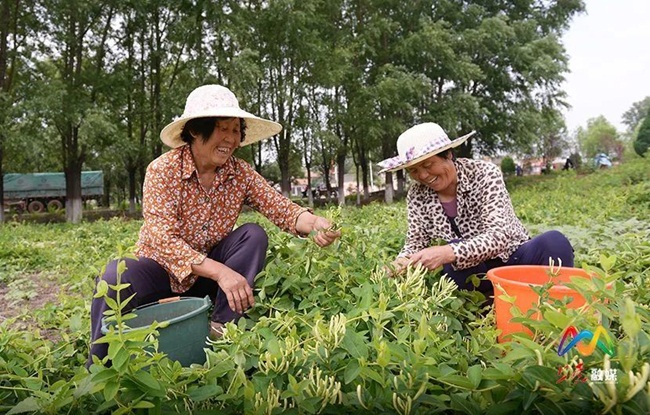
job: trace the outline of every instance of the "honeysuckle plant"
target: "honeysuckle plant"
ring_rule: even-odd
[[[36,287],[22,280],[54,281],[63,289],[56,302],[41,309],[31,308],[0,322],[0,413],[79,414],[91,413],[296,414],[380,413],[553,414],[577,413],[650,414],[650,308],[650,208],[643,190],[649,181],[646,170],[633,164],[582,178],[561,174],[510,189],[515,208],[533,234],[557,227],[567,234],[576,249],[577,266],[595,274],[594,279],[576,279],[569,286],[586,298],[595,299],[580,309],[569,309],[566,302],[550,299],[545,289],[537,290],[543,300],[531,310],[515,312],[517,321],[530,328],[532,335],[515,335],[512,341],[499,344],[493,309],[484,305],[481,293],[460,291],[441,272],[412,268],[398,278],[387,278],[381,270],[400,251],[406,230],[406,205],[369,205],[362,208],[333,208],[330,213],[344,236],[330,247],[320,249],[307,239],[299,239],[282,232],[258,216],[246,215],[242,221],[259,221],[269,233],[268,260],[255,288],[256,304],[241,321],[226,324],[223,338],[205,344],[206,364],[183,367],[167,358],[156,343],[160,325],[136,334],[125,332],[130,317],[122,311],[125,297],[113,303],[114,321],[106,336],[112,367],[99,361],[86,370],[89,335],[89,306],[96,276],[110,257],[123,257],[135,241],[140,223],[115,220],[73,226],[16,224],[0,228],[0,283],[6,291],[24,287],[29,293],[12,292],[11,301],[32,295]],[[597,348],[588,357],[573,349],[559,356],[559,340],[568,325],[584,328],[604,327],[616,349],[612,356]],[[591,377],[592,370],[608,373],[615,381]],[[597,186],[599,196],[585,203]]]

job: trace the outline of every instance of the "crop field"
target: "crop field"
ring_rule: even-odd
[[[114,362],[111,368],[95,365],[88,370],[84,367],[89,345],[89,312],[96,277],[108,260],[130,254],[142,221],[115,219],[77,225],[8,223],[0,231],[0,413],[76,414],[97,413],[272,414],[276,413],[435,414],[650,414],[650,165],[647,159],[637,159],[611,169],[578,176],[575,172],[509,179],[508,185],[516,212],[533,235],[555,228],[566,234],[575,248],[576,265],[597,275],[592,281],[572,284],[589,301],[586,307],[570,310],[564,302],[549,299],[517,319],[533,330],[533,337],[516,336],[515,341],[498,343],[494,309],[482,305],[482,294],[457,291],[454,284],[438,273],[414,269],[395,279],[386,278],[381,269],[402,247],[406,229],[405,203],[343,208],[340,216],[343,238],[324,250],[310,241],[282,233],[258,214],[246,213],[239,222],[258,221],[270,234],[267,264],[257,280],[255,307],[237,324],[228,324],[223,338],[206,346],[207,364],[183,367],[155,351],[154,329],[130,336],[119,331],[107,337]],[[558,350],[563,331],[569,326],[594,330],[602,325],[616,349],[613,357],[597,348],[590,355],[575,348],[560,357]],[[541,320],[532,319],[533,311],[541,312]]]

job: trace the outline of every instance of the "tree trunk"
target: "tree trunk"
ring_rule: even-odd
[[[154,27],[155,31],[154,36],[154,46],[152,52],[151,70],[153,79],[152,92],[153,119],[152,132],[157,135],[161,129],[162,112],[161,107],[161,92],[162,76],[161,71],[162,39],[162,34],[159,27],[160,17],[159,11],[157,9],[154,13]],[[161,140],[154,140],[153,153],[153,159],[155,159],[162,154],[162,144]]]
[[[80,222],[82,218],[82,199],[81,176],[82,160],[78,158],[70,158],[65,168],[66,190],[66,220],[71,223],[75,224]],[[77,133],[76,129],[73,129],[73,135]]]
[[[9,0],[3,0],[0,15],[0,92],[7,94],[11,87],[11,83],[12,76],[8,74],[8,38],[10,34],[10,21],[13,17],[15,23],[11,26],[16,29],[16,24],[19,2],[18,0],[14,0],[14,13],[12,17],[11,13]],[[3,170],[4,154],[4,144],[6,137],[4,132],[6,117],[6,108],[3,99],[0,103],[0,225],[4,224],[4,174]]]
[[[314,202],[312,190],[311,173],[311,164],[307,164],[306,168],[307,170],[307,187],[306,192],[308,199],[308,205],[313,208],[314,206]]]
[[[405,179],[404,170],[402,169],[403,170],[399,170],[396,172],[397,180],[397,195],[399,196],[403,196],[405,191]]]
[[[361,196],[359,176],[359,164],[355,163],[356,173],[356,204],[357,206],[361,206]]]
[[[370,198],[369,183],[369,171],[367,155],[362,151],[360,155],[360,163],[362,172],[363,190],[364,195],[363,199],[366,201]]]
[[[337,156],[338,190],[338,202],[339,206],[345,206],[345,161],[346,157],[345,153],[341,153],[340,150]]]
[[[392,179],[392,172],[386,172],[385,175],[385,203],[388,204],[392,204],[393,202],[394,191]]]
[[[289,161],[290,143],[288,135],[288,131],[283,130],[278,138],[279,142],[277,146],[278,156],[278,163],[281,175],[281,179],[280,182],[282,194],[287,197],[289,197],[291,188],[290,171]]]
[[[129,212],[133,214],[136,210],[136,168],[130,168],[128,172],[129,181]]]

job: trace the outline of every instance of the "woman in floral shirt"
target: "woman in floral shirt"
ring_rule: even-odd
[[[127,270],[121,275],[121,282],[131,285],[119,295],[124,299],[135,293],[127,308],[131,308],[176,295],[203,297],[208,294],[214,302],[211,326],[213,335],[219,336],[224,323],[239,319],[247,309],[254,305],[253,289],[255,277],[264,267],[267,245],[267,235],[259,225],[249,223],[233,229],[243,206],[248,205],[261,213],[283,230],[298,235],[307,235],[314,231],[314,242],[322,247],[331,244],[341,233],[327,230],[331,225],[328,221],[295,204],[272,188],[248,163],[233,156],[235,149],[278,134],[283,127],[274,122],[262,119],[240,109],[237,99],[231,91],[220,85],[205,85],[194,90],[188,97],[183,115],[162,130],[160,139],[172,149],[148,165],[143,188],[143,223],[137,244],[136,259],[126,259]],[[93,299],[91,310],[91,333],[93,342],[101,336],[101,318],[108,307],[103,297]],[[118,261],[112,261],[101,278],[109,284],[116,284]],[[107,352],[106,344],[92,344],[88,365],[92,364],[92,356],[105,357]],[[115,298],[115,292],[109,289],[109,295]]]
[[[404,247],[388,270],[389,274],[400,272],[409,264],[419,264],[431,271],[442,266],[443,272],[456,282],[459,288],[469,289],[474,287],[467,279],[472,275],[482,275],[492,268],[508,265],[549,265],[549,259],[568,267],[573,266],[573,250],[570,243],[564,235],[557,231],[549,231],[531,239],[523,225],[516,216],[498,166],[486,161],[460,158],[454,159],[451,149],[463,143],[473,132],[452,141],[437,123],[424,123],[413,127],[402,134],[397,140],[398,156],[381,162],[384,171],[395,171],[404,168],[416,182],[410,188],[407,196],[408,218],[408,230]],[[489,295],[492,290],[491,282],[483,280],[478,289]],[[436,240],[446,241],[443,245],[430,246]]]

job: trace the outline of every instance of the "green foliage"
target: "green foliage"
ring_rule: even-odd
[[[647,114],[645,118],[641,123],[640,127],[638,131],[636,140],[634,142],[634,148],[637,154],[644,156],[650,147],[650,107]]]
[[[510,156],[506,156],[501,162],[500,168],[504,175],[514,174],[516,167],[514,160]]]
[[[599,153],[604,153],[613,158],[620,158],[624,149],[624,143],[620,140],[619,135],[614,126],[602,116],[588,120],[586,129],[579,128],[577,134],[577,139],[580,145],[583,154],[588,158],[592,158]]]
[[[628,127],[628,131],[632,132],[639,126],[650,110],[650,96],[646,96],[643,100],[636,102],[631,106],[629,110],[622,115],[623,123]]]
[[[208,345],[206,365],[183,368],[156,351],[156,326],[134,337],[119,330],[129,317],[120,313],[120,301],[112,305],[117,326],[105,337],[114,366],[93,365],[88,372],[83,366],[88,349],[88,304],[96,275],[109,257],[120,257],[136,239],[140,222],[109,221],[71,225],[11,224],[0,228],[0,283],[3,287],[26,276],[45,275],[66,289],[49,307],[26,307],[17,317],[0,322],[0,411],[15,413],[316,413],[602,413],[611,409],[613,413],[646,414],[650,409],[647,399],[650,353],[650,239],[647,158],[586,176],[577,176],[574,170],[543,178],[517,178],[516,187],[509,184],[515,208],[533,234],[552,228],[564,231],[575,246],[577,263],[598,276],[591,281],[574,281],[571,286],[585,297],[599,299],[576,311],[540,292],[545,301],[517,318],[534,332],[532,339],[520,338],[515,342],[497,343],[494,310],[481,308],[481,294],[457,291],[440,273],[411,269],[405,276],[388,280],[380,269],[400,251],[406,229],[406,213],[404,203],[387,206],[372,204],[359,209],[331,208],[323,213],[339,225],[343,238],[324,250],[309,241],[283,233],[257,214],[245,214],[241,222],[257,221],[268,230],[270,240],[267,265],[256,281],[256,306],[238,323],[227,324],[223,338]],[[557,355],[558,340],[568,321],[577,327],[604,326],[615,341],[616,355],[610,358],[597,351],[589,356]],[[576,363],[581,357],[587,377],[592,369],[616,369],[617,383],[559,381],[558,369]],[[26,284],[13,284],[10,290],[36,290]],[[56,338],[43,335],[44,328],[56,329]],[[29,317],[28,330],[17,325]],[[544,319],[534,320],[533,312],[539,311]]]
[[[569,157],[574,164],[575,168],[580,168],[582,165],[582,158],[579,152],[573,152],[575,153],[571,153],[571,155]]]

